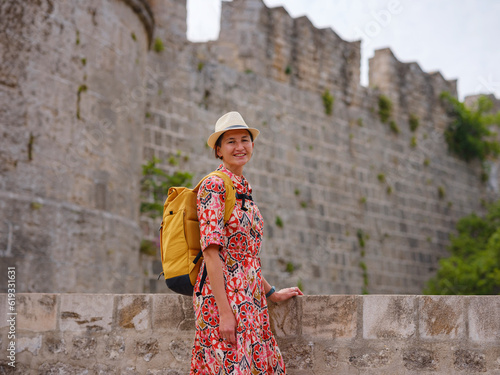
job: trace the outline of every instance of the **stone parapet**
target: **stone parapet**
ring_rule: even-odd
[[[368,374],[468,374],[473,373],[500,374],[500,296],[339,295],[298,297],[284,303],[270,305],[271,325],[283,354],[289,375]],[[88,373],[111,374],[188,374],[195,327],[190,297],[168,294],[134,294],[126,295],[104,294],[18,294],[16,298],[16,314],[15,340],[8,339],[7,294],[0,294],[0,350],[5,354],[12,340],[16,349],[16,368],[10,367],[4,355],[0,360],[0,372],[7,374],[73,374]]]

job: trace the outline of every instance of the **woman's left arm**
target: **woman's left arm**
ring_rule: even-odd
[[[288,288],[285,288],[278,291],[276,291],[269,296],[268,299],[274,302],[279,302],[287,300],[295,296],[299,295],[303,295],[302,291],[297,287],[292,287]],[[264,293],[265,291],[266,295],[271,289],[272,287],[263,276]]]

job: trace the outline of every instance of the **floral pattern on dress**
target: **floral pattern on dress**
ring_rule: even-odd
[[[259,210],[253,201],[246,199],[242,210],[242,199],[236,199],[234,210],[228,222],[224,224],[225,191],[224,182],[220,177],[210,176],[202,184],[198,192],[198,215],[200,224],[201,246],[202,250],[213,244],[220,246],[219,255],[221,259],[225,282],[226,294],[237,321],[236,338],[236,345],[231,345],[221,338],[219,332],[219,315],[208,275],[199,296],[200,281],[205,264],[202,264],[195,287],[195,293],[193,299],[196,323],[196,331],[192,354],[191,375],[253,375],[286,374],[282,356],[270,328],[267,302],[265,296],[259,255],[261,248],[264,223]],[[224,172],[231,178],[237,193],[251,195],[252,188],[244,177],[235,175],[221,165],[217,170]]]

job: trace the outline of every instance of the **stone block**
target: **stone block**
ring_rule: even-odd
[[[353,349],[349,358],[349,364],[359,369],[370,368],[376,368],[383,367],[388,365],[392,362],[394,355],[393,351],[386,347],[378,349],[370,348]]]
[[[303,370],[299,372],[291,372],[291,374],[307,374],[312,373],[314,358],[314,343],[305,341],[301,339],[283,339],[278,341],[279,347],[284,359],[287,370]]]
[[[485,354],[479,351],[466,349],[459,349],[454,352],[454,365],[455,369],[460,371],[475,372],[486,372],[486,359]]]
[[[403,353],[403,359],[404,365],[408,370],[417,371],[433,371],[437,369],[438,363],[438,356],[434,351],[426,349],[420,348],[412,348],[406,349]]]
[[[158,340],[154,338],[150,338],[146,339],[137,340],[135,344],[134,352],[138,357],[142,357],[143,361],[149,362],[155,355],[159,353],[159,349]]]
[[[302,305],[302,334],[320,338],[353,338],[356,336],[357,320],[357,296],[308,296],[307,303]]]
[[[18,294],[16,299],[17,303],[16,308],[17,314],[17,328],[20,330],[27,330],[35,332],[49,331],[56,329],[57,321],[58,296],[54,294],[26,294]]]
[[[109,332],[112,328],[113,319],[114,297],[110,295],[90,294],[62,294],[60,297],[60,307],[59,326],[61,331],[68,331]]]
[[[175,294],[157,294],[152,296],[152,304],[153,312],[152,316],[153,324],[153,330],[176,330],[178,329],[187,330],[195,328],[194,318],[194,314],[191,302],[191,298]]]
[[[386,338],[405,339],[413,336],[416,332],[416,313],[414,307],[416,297],[410,296],[394,296],[372,295],[363,297],[363,338],[368,339],[379,339]]]
[[[117,319],[116,323],[123,328],[135,328],[138,332],[150,328],[150,315],[151,301],[149,296],[145,295],[125,295],[117,297]]]
[[[462,337],[465,333],[464,304],[464,298],[459,296],[423,296],[418,298],[420,315],[419,324],[419,329],[420,337],[426,339],[436,338],[437,339],[454,339]]]
[[[42,336],[43,335],[39,334],[33,337],[28,337],[24,335],[17,338],[16,345],[16,352],[19,353],[25,351],[29,352],[35,356],[37,356],[42,346]]]
[[[500,299],[496,296],[473,296],[469,298],[469,307],[468,311],[469,315],[469,336],[471,340],[482,342],[491,342],[493,341],[500,342]]]
[[[271,328],[276,337],[296,336],[300,334],[301,318],[301,298],[297,297],[282,303],[275,303],[271,302],[268,304]]]

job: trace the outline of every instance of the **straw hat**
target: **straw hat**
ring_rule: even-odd
[[[239,112],[232,111],[227,113],[218,119],[215,125],[215,131],[210,136],[207,141],[207,143],[211,148],[215,148],[215,144],[220,135],[229,130],[244,129],[248,130],[252,134],[254,142],[260,132],[258,129],[248,127]]]

